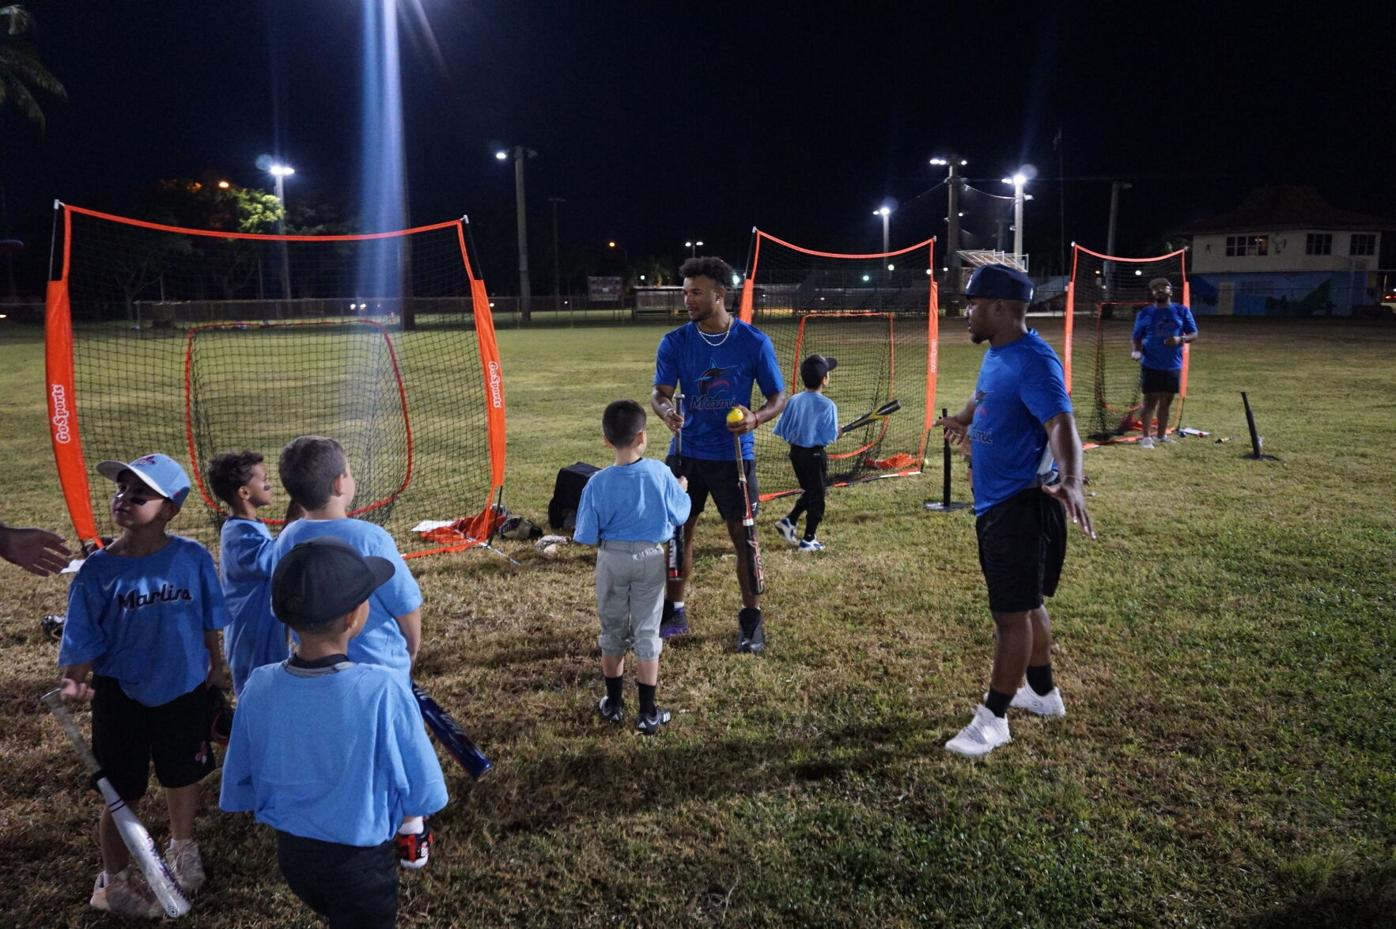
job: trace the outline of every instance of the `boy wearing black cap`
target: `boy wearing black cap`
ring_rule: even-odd
[[[384,666],[351,662],[347,656],[350,640],[365,628],[371,593],[392,578],[395,566],[388,559],[362,555],[339,539],[321,537],[295,545],[279,560],[272,578],[272,611],[301,638],[297,653],[283,663],[255,668],[243,689],[225,762],[220,805],[226,811],[248,811],[277,830],[278,862],[291,890],[333,927],[393,927],[397,910],[399,849],[393,840],[400,823],[436,812],[448,802],[444,779],[413,695],[399,675]],[[410,838],[425,854],[430,832]]]
[[[1094,538],[1082,491],[1082,449],[1060,363],[1050,346],[1026,325],[1025,312],[1035,289],[1025,273],[1006,265],[987,265],[975,271],[967,288],[970,333],[973,343],[989,342],[974,395],[961,412],[936,421],[953,441],[971,440],[974,500],[980,561],[997,633],[989,691],[967,726],[945,744],[948,751],[979,758],[1011,740],[1005,712],[1010,706],[1048,717],[1065,716],[1064,705],[1050,668],[1051,629],[1043,598],[1055,593],[1065,556],[1067,517]]]
[[[63,699],[92,699],[92,750],[121,798],[133,804],[146,793],[152,760],[169,809],[171,840],[165,856],[184,893],[194,894],[206,879],[192,827],[200,799],[199,782],[215,768],[211,749],[208,686],[228,687],[219,631],[230,621],[211,555],[196,541],[168,534],[167,526],[177,515],[192,486],[181,466],[167,455],[149,454],[128,462],[102,461],[96,469],[118,487],[111,504],[112,521],[122,530],[113,543],[87,557],[71,586],[60,651]],[[104,864],[89,902],[95,908],[125,916],[156,917],[162,911],[151,890],[129,864],[130,856],[106,807],[97,830]]]
[[[825,547],[817,538],[817,530],[824,516],[827,475],[826,445],[834,441],[839,434],[837,406],[823,392],[827,386],[829,373],[837,367],[837,359],[812,353],[801,363],[800,374],[806,389],[788,401],[773,432],[791,445],[789,457],[802,492],[789,514],[777,522],[776,529],[787,542],[798,545],[797,552],[808,553],[823,551]],[[804,538],[797,540],[796,526],[801,516],[808,513]]]

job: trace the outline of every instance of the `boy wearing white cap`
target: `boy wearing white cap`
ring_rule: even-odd
[[[92,699],[92,748],[107,777],[125,801],[134,804],[146,791],[151,761],[165,793],[172,839],[165,855],[182,889],[190,895],[204,884],[204,871],[192,830],[199,801],[199,782],[214,769],[206,685],[225,689],[229,683],[218,631],[229,622],[223,595],[210,553],[197,542],[166,533],[191,488],[181,465],[163,454],[149,454],[130,462],[102,461],[96,470],[117,485],[110,512],[121,532],[113,543],[87,557],[71,586],[59,658],[63,699]],[[131,861],[108,810],[103,809],[98,832],[103,862],[90,903],[95,908],[127,916],[158,917],[161,907]]]

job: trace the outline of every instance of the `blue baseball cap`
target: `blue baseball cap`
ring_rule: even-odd
[[[161,496],[181,507],[190,492],[191,484],[183,468],[174,459],[162,454],[155,453],[142,456],[128,463],[112,460],[101,461],[96,467],[98,473],[115,482],[123,472],[128,470],[135,474],[146,486]]]
[[[1005,264],[988,264],[980,267],[974,272],[964,293],[965,297],[1012,300],[1031,303],[1036,286],[1024,272]]]

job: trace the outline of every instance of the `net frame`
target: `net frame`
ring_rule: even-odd
[[[891,259],[924,253],[928,272],[926,276],[926,374],[922,401],[923,415],[917,432],[914,465],[877,471],[851,480],[834,480],[829,486],[838,487],[879,479],[920,474],[924,463],[928,438],[935,418],[934,405],[938,376],[939,352],[939,289],[934,272],[936,236],[896,250],[867,253],[843,253],[813,249],[797,245],[754,226],[751,254],[741,292],[738,317],[743,322],[754,325],[756,288],[761,286],[759,276],[763,243],[770,243],[812,258],[865,262],[875,260],[884,263]],[[786,392],[791,394],[800,382],[799,369],[806,325],[810,319],[868,318],[883,317],[888,319],[889,377],[895,373],[895,322],[897,310],[852,310],[808,311],[800,314],[795,348],[790,359],[777,359],[791,372]],[[889,428],[889,420],[883,419],[879,425],[877,438],[852,453],[827,453],[831,461],[846,460],[877,446]],[[798,486],[772,490],[763,487],[759,500],[764,501],[799,493]]]
[[[488,533],[478,529],[490,524],[496,502],[502,499],[507,447],[507,426],[503,374],[487,289],[470,261],[465,218],[386,232],[313,236],[289,234],[245,233],[172,226],[56,202],[52,265],[57,258],[58,276],[48,280],[45,303],[45,387],[51,440],[60,487],[79,542],[86,551],[104,546],[94,510],[83,439],[71,289],[75,215],[150,231],[186,236],[268,243],[361,243],[442,231],[454,236],[468,293],[459,296],[470,305],[483,394],[488,488],[479,510],[465,513],[450,526],[427,536],[419,546],[402,552],[405,559],[461,551],[486,543]],[[359,515],[388,505],[410,483],[416,466],[415,444],[411,436],[410,401],[389,326],[370,319],[325,319],[310,321],[228,321],[190,326],[185,335],[184,364],[184,395],[175,416],[182,416],[189,459],[183,462],[204,504],[216,514],[224,512],[206,486],[197,454],[191,378],[194,340],[200,332],[249,327],[281,330],[319,325],[342,326],[350,323],[374,329],[384,340],[409,434],[403,482],[393,494],[354,508],[351,515]]]
[[[1101,261],[1108,267],[1112,262],[1127,265],[1160,264],[1177,260],[1176,272],[1181,282],[1181,303],[1191,308],[1190,288],[1186,267],[1186,249],[1180,249],[1160,255],[1146,257],[1109,255],[1072,242],[1072,270],[1067,285],[1064,314],[1063,363],[1065,386],[1080,414],[1080,397],[1073,387],[1073,366],[1076,353],[1076,337],[1075,326],[1078,298],[1083,296],[1078,280],[1082,254]],[[1091,388],[1092,410],[1098,421],[1100,435],[1121,435],[1139,408],[1138,404],[1123,406],[1103,396],[1103,366],[1099,362],[1099,354],[1105,350],[1101,327],[1104,316],[1098,309],[1105,306],[1128,306],[1136,310],[1147,301],[1108,299],[1087,302],[1097,309],[1091,314],[1096,323],[1096,333],[1090,348],[1097,353],[1097,363],[1092,367],[1095,374]],[[1190,344],[1183,343],[1183,365],[1180,376],[1178,403],[1173,410],[1175,423],[1181,423],[1182,411],[1187,392],[1190,358]],[[1119,425],[1111,426],[1103,416],[1107,413],[1120,417]],[[1135,399],[1138,400],[1138,383],[1135,379]],[[1170,272],[1156,276],[1171,276]]]

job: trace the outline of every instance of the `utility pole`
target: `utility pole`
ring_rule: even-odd
[[[1111,194],[1107,232],[1106,253],[1113,256],[1116,248],[1116,238],[1119,195],[1121,191],[1131,189],[1132,185],[1126,182],[1116,180],[1111,182]],[[1113,279],[1113,262],[1106,261],[1103,270],[1103,288],[1107,297],[1112,289]]]
[[[522,146],[515,146],[514,151],[516,194],[516,205],[519,261],[520,289],[519,293],[521,321],[526,323],[530,320],[531,310],[531,297],[528,265],[525,196],[524,163],[526,157],[533,153]]]
[[[566,202],[565,198],[557,197],[549,197],[548,201],[552,206],[553,230],[554,283],[553,291],[555,311],[560,313],[561,306],[560,297],[560,270],[558,224],[558,206]]]
[[[960,199],[964,179],[957,173],[957,169],[968,164],[967,160],[957,155],[930,158],[931,165],[947,167],[947,239],[945,244],[946,270],[944,289],[954,294],[960,291],[961,270],[960,249]],[[958,298],[953,296],[949,298],[958,307]]]

